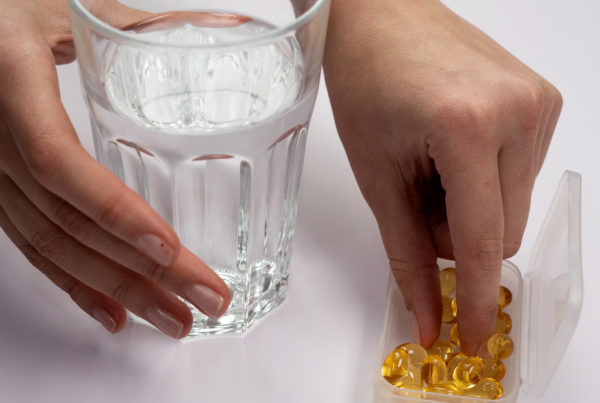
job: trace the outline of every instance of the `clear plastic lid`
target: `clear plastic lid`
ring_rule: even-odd
[[[530,257],[529,270],[524,279],[523,330],[522,378],[524,383],[524,393],[533,396],[541,396],[547,388],[575,330],[581,311],[583,292],[581,252],[581,175],[567,171],[563,175]]]

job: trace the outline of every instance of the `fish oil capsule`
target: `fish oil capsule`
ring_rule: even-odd
[[[411,365],[406,375],[402,377],[386,378],[387,381],[393,385],[400,388],[407,388],[409,389],[413,387],[421,389],[423,385],[421,379],[421,371],[420,367],[415,366]]]
[[[428,354],[423,361],[421,367],[421,381],[429,385],[433,385],[446,380],[447,376],[447,369],[446,364],[443,358],[437,354]]]
[[[452,356],[450,360],[447,365],[448,378],[449,380],[453,380],[453,373],[456,367],[460,362],[468,357],[467,355],[461,352],[459,352]]]
[[[449,333],[449,340],[454,344],[458,346],[460,346],[460,341],[458,333],[458,328],[457,324],[454,324],[450,330]]]
[[[497,399],[501,397],[503,393],[503,389],[501,385],[497,380],[490,378],[483,378],[473,387],[462,391],[463,396],[475,397],[485,399]]]
[[[480,372],[484,367],[483,360],[479,357],[469,357],[459,362],[456,366],[452,374],[454,385],[460,389],[468,389],[474,387],[478,383],[481,378]]]
[[[434,342],[430,350],[430,354],[436,354],[442,357],[445,362],[448,362],[452,356],[456,353],[455,348],[450,342],[446,340],[441,339]]]
[[[398,382],[404,377],[408,374],[410,367],[410,359],[408,354],[406,351],[399,349],[395,349],[387,356],[382,366],[382,375],[388,382],[393,384]]]
[[[509,334],[512,328],[512,321],[511,317],[507,313],[499,311],[497,317],[495,325],[495,333],[500,333]]]
[[[401,387],[406,387],[406,385],[411,385],[418,386],[418,388],[422,388],[423,384],[421,374],[421,367],[416,365],[411,365],[409,371],[409,372],[405,378],[409,378],[404,381],[404,385]]]
[[[509,357],[513,353],[514,349],[514,345],[512,340],[507,334],[496,333],[490,337],[487,343],[487,348],[490,355],[494,358],[498,360],[503,360]]]
[[[456,318],[458,309],[457,308],[457,301],[455,296],[451,301],[451,309],[454,317]]]
[[[443,306],[442,315],[442,322],[445,323],[453,323],[457,320],[454,314],[452,309],[451,302],[452,301],[450,297],[445,295],[442,295],[442,308]]]
[[[446,268],[440,272],[440,278],[441,294],[444,296],[450,296],[456,289],[456,272],[455,268]]]
[[[502,308],[503,308],[510,304],[512,300],[512,295],[511,291],[507,288],[503,286],[500,286],[499,292],[498,303],[501,307]]]
[[[450,381],[442,381],[442,382],[435,384],[427,386],[424,390],[424,392],[444,394],[453,395],[460,395],[461,391]]]
[[[483,358],[483,368],[480,372],[481,378],[492,378],[498,381],[502,380],[504,377],[506,372],[506,368],[504,364],[500,361],[492,358]]]
[[[420,366],[423,360],[428,354],[425,348],[418,344],[412,343],[404,343],[396,348],[403,350],[408,353],[412,365]]]

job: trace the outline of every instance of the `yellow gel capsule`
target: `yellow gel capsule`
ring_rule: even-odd
[[[427,386],[424,390],[424,392],[444,394],[455,395],[460,395],[461,391],[450,381],[444,381],[439,383]]]
[[[487,343],[487,348],[490,355],[494,358],[498,360],[503,360],[509,357],[513,353],[514,349],[514,345],[512,340],[507,334],[496,333],[490,337]]]
[[[418,388],[422,388],[423,384],[421,374],[421,369],[420,365],[411,365],[409,372],[406,377],[409,378],[405,383],[406,384],[414,385],[420,387]]]
[[[452,356],[456,353],[455,348],[449,341],[440,339],[434,342],[430,350],[430,354],[436,354],[442,357],[445,362],[448,362]]]
[[[448,296],[442,295],[442,322],[445,323],[453,323],[456,321],[456,317],[453,311],[452,304],[452,300],[453,299]]]
[[[452,378],[456,387],[460,389],[468,389],[474,387],[478,383],[481,378],[480,372],[484,367],[483,360],[479,357],[469,357],[458,363],[452,374]]]
[[[395,349],[387,356],[382,366],[382,375],[389,383],[393,384],[398,382],[404,377],[408,374],[410,366],[410,359],[408,354],[406,351],[399,349]]]
[[[468,357],[467,355],[461,352],[454,354],[450,360],[447,365],[447,371],[448,379],[451,380],[453,379],[453,373],[456,367],[460,362]]]
[[[422,388],[421,376],[421,372],[420,367],[415,366],[411,365],[406,375],[402,377],[386,378],[391,384],[397,387],[402,388],[406,388],[410,389],[414,386],[420,389]]]
[[[492,378],[498,381],[502,380],[504,377],[506,372],[506,368],[504,364],[500,361],[492,358],[483,358],[483,368],[480,372],[481,378]]]
[[[500,383],[494,379],[490,378],[482,378],[474,387],[462,391],[463,396],[475,397],[485,399],[497,399],[501,397],[503,393],[502,387]]]
[[[458,316],[457,315],[458,310],[457,309],[457,301],[455,296],[451,301],[451,309],[454,317]]]
[[[428,354],[425,348],[418,344],[412,343],[404,343],[396,348],[403,350],[408,353],[412,365],[420,366],[423,360]]]
[[[443,295],[442,296],[442,308],[443,306],[442,315],[442,322],[445,323],[454,323],[456,320],[455,316],[452,309],[451,302],[451,298],[447,296]]]
[[[498,312],[498,313],[495,325],[495,333],[500,333],[509,334],[512,328],[512,321],[511,316],[504,312]]]
[[[449,333],[449,340],[454,344],[458,346],[460,346],[460,341],[458,332],[458,328],[457,324],[454,324],[450,330]]]
[[[440,272],[440,278],[441,294],[444,296],[450,296],[456,289],[456,272],[455,268],[446,268]]]
[[[421,380],[429,385],[433,385],[446,380],[447,376],[447,368],[444,359],[440,356],[436,354],[428,354],[423,361],[421,367]]]
[[[503,286],[500,286],[499,292],[498,303],[501,307],[502,308],[503,308],[510,304],[512,300],[512,295],[511,291],[507,288]]]

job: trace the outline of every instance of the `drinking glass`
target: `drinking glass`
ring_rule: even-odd
[[[330,0],[122,0],[69,0],[74,38],[85,98],[90,115],[96,158],[149,203],[177,232],[182,243],[211,267],[229,286],[233,298],[228,311],[218,319],[208,317],[189,305],[195,315],[191,334],[242,332],[283,301],[286,293],[297,209],[297,199],[308,127],[318,88]]]

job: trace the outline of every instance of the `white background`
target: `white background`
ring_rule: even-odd
[[[0,235],[0,402],[367,402],[371,400],[377,344],[382,327],[388,267],[375,222],[356,185],[337,135],[324,86],[322,85],[309,134],[289,290],[286,302],[242,337],[213,337],[185,343],[173,341],[152,328],[130,323],[120,334],[111,336],[25,261],[4,235]],[[568,168],[583,174],[583,253],[585,293],[581,320],[552,383],[541,402],[597,402],[600,350],[598,343],[600,299],[600,276],[594,256],[600,240],[599,112],[600,32],[600,3],[592,0],[562,1],[555,0],[509,1],[454,0],[446,2],[459,14],[473,22],[559,88],[564,96],[564,108],[547,159],[536,183],[529,222],[521,251],[512,260],[525,272],[533,243],[562,172]],[[75,65],[59,68],[64,101],[83,143],[91,150],[90,131]],[[522,396],[520,402],[541,401]]]

